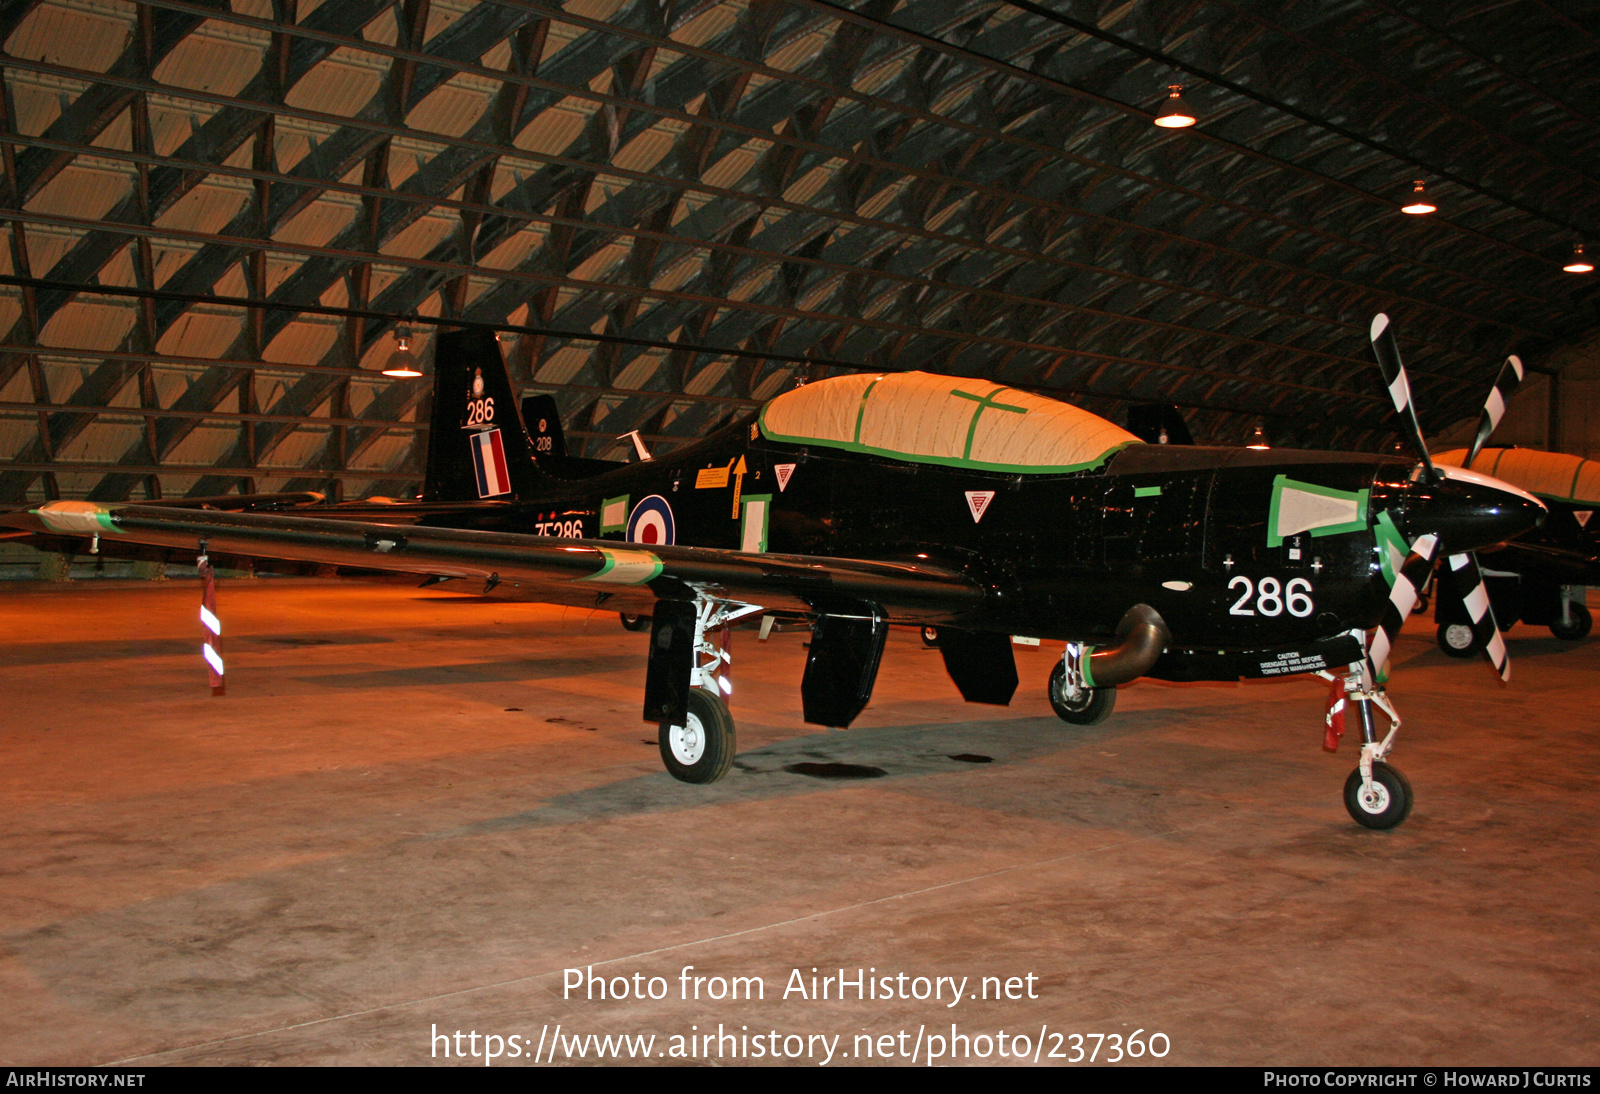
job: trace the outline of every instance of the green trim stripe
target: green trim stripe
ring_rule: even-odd
[[[1092,667],[1092,654],[1096,647],[1087,644],[1083,650],[1080,663],[1080,669],[1086,686],[1092,688],[1096,686],[1093,678]]]
[[[1283,543],[1284,537],[1278,533],[1281,501],[1284,493],[1289,490],[1351,502],[1356,505],[1356,516],[1351,520],[1335,524],[1312,527],[1292,534],[1308,534],[1315,537],[1365,530],[1368,525],[1370,490],[1347,491],[1294,480],[1280,473],[1274,478],[1267,527],[1267,547],[1277,547]]]
[[[760,506],[761,518],[761,526],[754,552],[765,553],[768,549],[768,538],[773,494],[759,494],[757,495],[744,495],[741,499],[741,523],[740,550],[748,550],[745,545],[749,540],[750,505],[755,502]]]
[[[50,502],[29,512],[35,516],[50,530],[55,532],[97,535],[103,532],[119,533],[121,529],[114,523],[112,507],[90,502],[74,501]]]
[[[598,548],[598,552],[604,560],[600,570],[576,580],[613,584],[639,585],[647,583],[660,575],[664,567],[660,558],[650,551]]]
[[[1396,552],[1402,561],[1410,551],[1408,546],[1388,512],[1384,511],[1379,514],[1374,524],[1374,531],[1379,556],[1380,568],[1386,584],[1392,588],[1396,579],[1395,565],[1391,560],[1391,551]]]
[[[625,494],[615,497],[607,498],[602,501],[600,509],[600,523],[599,530],[602,535],[611,532],[621,532],[626,530],[631,495]],[[607,512],[611,510],[613,505],[617,505],[620,509],[621,519],[613,522],[607,522],[606,517]]]
[[[1149,487],[1135,487],[1134,492],[1135,498],[1158,496],[1162,494],[1163,489],[1160,485]]]
[[[978,404],[973,414],[967,433],[962,459],[969,460],[976,433],[983,411],[990,408],[1027,415],[1028,409],[999,403],[994,400],[1000,393],[1009,389],[1004,386],[997,386],[992,392],[982,397],[953,388],[949,394],[960,399],[973,401]],[[859,423],[856,440],[859,440]]]
[[[967,458],[931,456],[849,442],[842,442],[812,437],[785,435],[774,432],[763,422],[763,432],[768,439],[797,445],[822,447],[890,458],[900,461],[960,468],[972,470],[1034,475],[1071,473],[1101,467],[1124,448],[1143,443],[1137,440],[1122,442],[1111,446],[1093,459],[1074,464],[1046,465],[994,463]]]
[[[875,378],[864,390],[860,398],[853,439],[853,443],[859,444],[864,420],[864,415],[868,399],[873,389],[880,380]]]

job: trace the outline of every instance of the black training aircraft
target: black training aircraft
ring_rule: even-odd
[[[280,499],[213,499],[213,506],[58,502],[0,515],[0,524],[31,532],[479,580],[489,593],[651,617],[643,718],[658,724],[661,759],[678,780],[711,783],[728,772],[736,747],[720,631],[737,620],[803,622],[813,631],[801,689],[806,722],[847,727],[869,701],[890,624],[938,626],[945,667],[967,701],[1008,704],[1017,686],[1012,635],[1067,641],[1047,687],[1054,710],[1069,723],[1094,724],[1111,713],[1118,685],[1146,675],[1175,681],[1338,672],[1361,721],[1363,752],[1344,795],[1353,818],[1370,828],[1398,825],[1412,806],[1409,784],[1385,760],[1395,732],[1379,739],[1370,707],[1376,702],[1399,725],[1381,687],[1388,646],[1440,544],[1457,554],[1493,545],[1536,525],[1544,510],[1535,498],[1488,477],[1387,456],[1152,445],[1079,408],[984,380],[915,373],[845,375],[800,386],[773,399],[757,413],[667,457],[617,464],[566,457],[552,401],[536,404],[529,430],[491,331],[454,331],[440,335],[425,491],[418,502],[293,507]],[[1386,553],[1380,532],[1413,548],[1401,567]],[[1382,623],[1369,651],[1363,634]]]

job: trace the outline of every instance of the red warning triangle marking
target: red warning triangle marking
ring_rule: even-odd
[[[784,492],[797,465],[791,463],[774,465],[774,469],[780,493]]]
[[[965,491],[965,496],[975,523],[979,522],[997,493],[992,491]]]
[[[1589,520],[1594,510],[1574,510],[1574,516],[1582,527],[1586,527]]]

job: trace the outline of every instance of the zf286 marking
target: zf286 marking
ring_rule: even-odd
[[[568,538],[583,538],[583,525],[581,519],[561,521],[536,522],[534,525],[535,533],[541,535]]]

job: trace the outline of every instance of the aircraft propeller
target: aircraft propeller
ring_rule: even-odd
[[[1470,451],[1462,466],[1471,469],[1477,456],[1503,416],[1510,398],[1524,377],[1523,364],[1518,356],[1510,354],[1505,361],[1485,403]]]
[[[1380,672],[1402,623],[1413,608],[1442,547],[1449,547],[1444,529],[1433,529],[1418,538],[1396,576],[1389,607],[1369,646],[1369,661],[1374,672]],[[1388,315],[1380,313],[1372,321],[1370,334],[1374,352],[1397,412],[1408,426],[1412,443],[1423,464],[1423,482],[1444,484],[1451,478],[1474,478],[1471,472],[1450,472],[1436,466],[1431,458],[1417,417],[1409,383]],[[1492,609],[1480,567],[1473,551],[1448,553],[1449,564],[1461,583],[1471,584],[1473,590],[1464,598],[1476,632],[1489,631],[1484,650],[1503,681],[1510,681],[1509,657]],[[1514,354],[1506,360],[1486,403],[1470,455],[1463,465],[1467,469],[1503,416],[1507,400],[1523,376],[1522,363]]]
[[[1415,541],[1404,561],[1397,571],[1389,602],[1384,611],[1383,618],[1369,640],[1368,659],[1373,680],[1378,680],[1392,648],[1394,641],[1413,608],[1420,588],[1424,585],[1436,559],[1439,544],[1438,537],[1432,534],[1425,534]]]
[[[1428,481],[1437,481],[1442,477],[1431,460],[1415,410],[1407,374],[1400,356],[1389,318],[1386,314],[1380,313],[1372,321],[1370,334],[1373,350],[1397,413],[1409,427],[1413,446],[1422,459]]]

